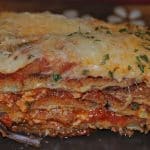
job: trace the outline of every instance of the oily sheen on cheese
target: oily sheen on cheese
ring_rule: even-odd
[[[2,13],[0,20],[0,38],[1,42],[0,47],[0,73],[5,74],[13,73],[33,62],[37,59],[46,59],[51,67],[47,70],[40,73],[47,74],[51,74],[54,72],[60,73],[59,69],[55,70],[55,62],[59,62],[63,66],[66,62],[74,64],[74,66],[60,74],[64,78],[80,78],[84,77],[86,71],[86,76],[113,78],[119,81],[125,78],[133,78],[137,80],[144,80],[149,84],[150,72],[150,52],[149,47],[150,43],[149,40],[150,38],[148,29],[133,26],[121,25],[116,26],[107,24],[94,19],[85,20],[81,19],[70,19],[57,15],[53,15],[49,13],[37,14],[22,13],[18,15],[14,13]],[[32,55],[31,59],[27,58]],[[22,23],[23,19],[25,23]]]

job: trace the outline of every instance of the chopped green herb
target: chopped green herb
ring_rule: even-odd
[[[120,29],[119,32],[123,33],[121,32],[125,32],[129,31],[125,28]]]
[[[90,34],[90,32],[85,32],[85,34]]]
[[[114,73],[118,68],[119,67],[115,67],[113,70]]]
[[[146,67],[142,64],[138,64],[138,67],[143,74],[144,72],[144,68]]]
[[[82,35],[85,37],[90,39],[94,39],[96,37],[92,36],[86,36]]]
[[[137,61],[137,65],[141,72],[144,73],[144,69],[145,67],[142,63],[140,59],[140,56],[136,56]]]
[[[30,107],[32,103],[33,102],[25,101],[25,103],[24,103],[26,107]]]
[[[128,66],[128,70],[131,70],[132,68],[129,64]]]
[[[82,72],[83,75],[88,75],[89,74],[89,70],[88,69],[84,69]]]
[[[102,64],[105,64],[107,60],[111,59],[110,58],[109,54],[105,54],[103,57]]]
[[[102,40],[97,39],[93,40],[96,42],[100,42]]]
[[[140,51],[138,49],[134,49],[134,52]]]
[[[134,34],[138,37],[143,38],[143,35],[145,35],[145,32],[140,31],[136,31]]]
[[[140,55],[140,58],[147,63],[149,62],[149,59],[147,55]]]
[[[138,56],[136,56],[137,61],[140,63],[141,63],[140,57]]]
[[[28,60],[34,57],[35,56],[31,54],[29,55],[28,56]]]
[[[99,30],[99,27],[95,27],[95,31]]]
[[[131,105],[130,105],[132,110],[138,110],[139,108],[139,104],[135,102],[132,102]]]
[[[67,35],[68,36],[72,36],[76,34],[77,34],[85,38],[91,39],[95,39],[94,41],[99,41],[97,40],[95,38],[95,36],[91,35],[90,36],[90,32],[84,32],[86,33],[81,32],[80,25],[78,31],[79,32],[74,32]]]
[[[108,76],[112,78],[113,80],[114,76],[114,75],[112,71],[108,71]]]
[[[79,32],[74,32],[69,34],[66,36],[71,36],[78,33]]]
[[[112,32],[108,30],[107,29],[106,34],[112,34]]]
[[[61,79],[62,79],[61,75],[57,73],[54,73],[52,76],[53,80],[56,82],[60,80]]]
[[[113,79],[114,78],[114,74],[115,72],[118,68],[119,67],[115,67],[112,71],[108,71],[108,76],[112,78]]]
[[[78,30],[78,32],[81,33],[81,29],[79,25]]]
[[[17,60],[18,56],[16,56],[15,55],[14,60]]]
[[[90,32],[88,32],[82,33],[80,27],[80,25],[78,31],[79,32],[75,32],[68,35],[69,36],[73,35],[74,34],[78,34],[86,38],[92,38],[90,39],[96,38],[94,36],[90,35],[89,36]]]

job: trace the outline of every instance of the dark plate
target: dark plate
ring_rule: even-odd
[[[120,136],[119,134],[115,133],[113,133],[110,131],[102,130],[104,131],[98,131],[94,133],[89,136],[75,137],[63,139],[59,138],[45,138],[42,140],[41,147],[37,149],[44,150],[150,150],[150,143],[149,138],[150,140],[150,134],[144,135],[146,134],[141,134],[137,133],[133,136],[129,138],[130,137]],[[23,145],[7,139],[4,139],[0,138],[0,149],[3,150],[34,150],[38,148],[31,147],[26,145]]]

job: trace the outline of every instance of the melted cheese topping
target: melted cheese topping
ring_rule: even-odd
[[[0,72],[4,74],[12,73],[20,69],[34,61],[36,59],[41,57],[41,51],[40,53],[38,49],[32,49],[34,48],[30,49],[29,47],[27,48],[25,48],[14,51],[16,52],[10,53],[5,53],[5,51],[0,52]]]
[[[140,45],[141,41],[140,39],[133,35],[125,34],[123,38],[121,34],[116,33],[112,36],[101,33],[95,33],[90,36],[94,36],[94,38],[87,38],[79,34],[72,35],[72,37],[64,36],[51,36],[45,41],[41,44],[41,48],[47,49],[44,54],[49,56],[50,60],[58,58],[62,59],[61,63],[66,62],[74,62],[78,65],[64,74],[62,75],[65,77],[74,78],[83,77],[84,70],[88,70],[87,75],[96,77],[100,76],[105,77],[110,77],[108,72],[112,71],[114,78],[120,81],[124,78],[135,78],[139,80],[150,76],[150,62],[145,62],[142,60],[140,60],[144,66],[144,70],[143,74],[138,66],[137,57],[143,56],[143,55],[148,57],[149,60],[150,56],[150,52],[148,50],[144,50]],[[103,60],[106,54],[109,54],[109,59],[103,64]],[[135,47],[140,50],[137,52],[135,52]],[[61,43],[61,50],[58,45]],[[131,70],[129,67],[130,64]]]
[[[36,14],[24,13],[17,14],[13,13],[5,13],[1,14],[0,25],[1,32],[0,37],[1,42],[0,47],[0,72],[5,74],[14,72],[24,67],[38,58],[45,58],[53,68],[56,64],[52,62],[57,61],[63,65],[67,62],[76,64],[74,67],[62,73],[62,78],[80,78],[88,75],[96,77],[100,76],[110,78],[114,78],[119,81],[125,78],[134,78],[138,80],[145,80],[149,83],[150,75],[150,52],[149,48],[150,44],[149,39],[149,31],[143,28],[139,28],[134,26],[116,25],[111,25],[94,19],[88,20],[77,19],[73,20],[60,16],[47,13]],[[46,72],[51,73],[55,70],[51,69]],[[36,36],[36,43],[33,42]],[[29,55],[34,56],[29,59]],[[23,45],[27,43],[27,47]]]

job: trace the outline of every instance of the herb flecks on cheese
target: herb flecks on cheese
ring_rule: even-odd
[[[150,32],[147,28],[128,25],[113,25],[94,19],[68,19],[60,15],[55,15],[48,13],[8,13],[2,13],[0,16],[0,73],[5,74],[11,74],[23,68],[37,60],[45,59],[47,63],[47,68],[44,73],[51,75],[54,72],[60,72],[61,78],[80,78],[85,77],[85,75],[96,77],[100,77],[113,78],[119,81],[125,78],[133,78],[139,80],[143,80],[149,81],[150,75]],[[54,80],[60,79],[58,75],[55,75]]]

